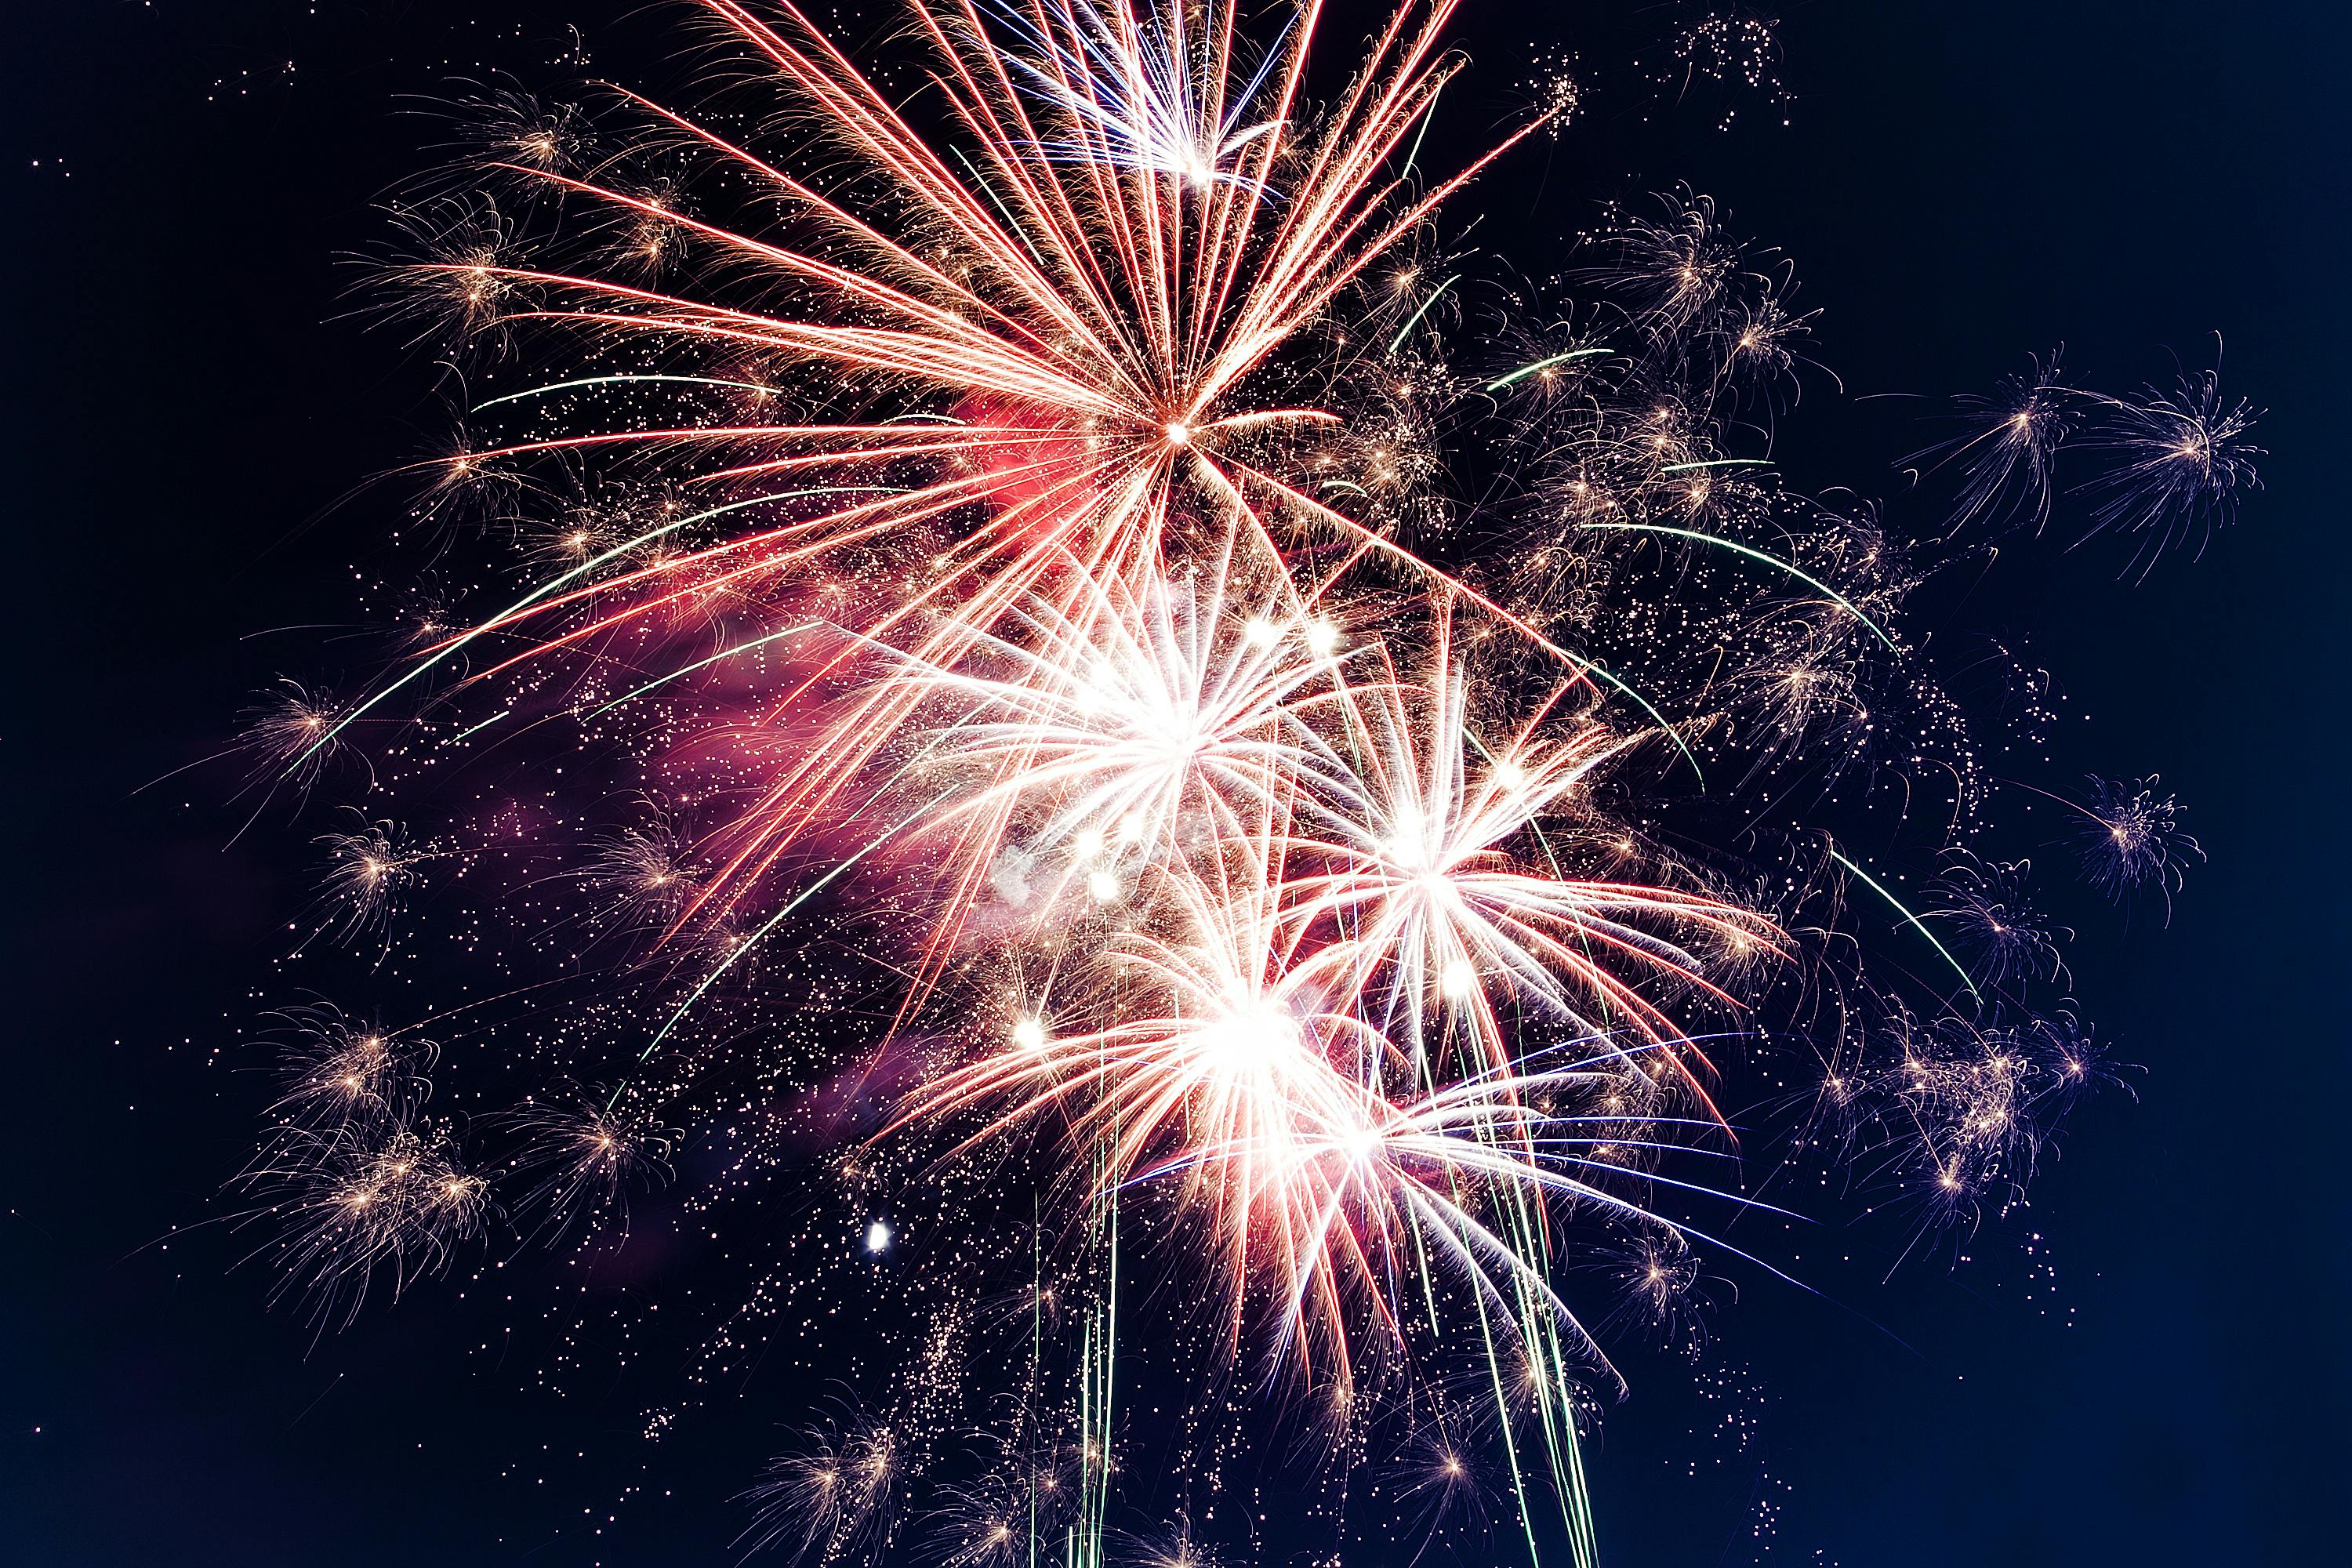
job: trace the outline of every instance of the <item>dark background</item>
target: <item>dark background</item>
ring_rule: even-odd
[[[1585,126],[1507,164],[1468,199],[1493,214],[1479,241],[1547,267],[1545,247],[1599,199],[1688,180],[1799,261],[1826,362],[1853,395],[1979,389],[2062,340],[2086,382],[2114,389],[2206,361],[2221,329],[2228,385],[2268,405],[2266,491],[2204,553],[2119,585],[2120,548],[2016,550],[1957,611],[1952,627],[2024,635],[2072,699],[2044,778],[2162,771],[2208,850],[2170,924],[2074,906],[2076,987],[2139,1089],[2091,1103],[2007,1237],[1832,1303],[1750,1283],[1720,1319],[1711,1378],[1651,1366],[1610,1421],[1594,1482],[1607,1558],[1622,1565],[1747,1562],[1759,1502],[1778,1521],[1767,1560],[1864,1564],[2340,1562],[2348,1275],[2338,1129],[2350,1089],[2340,1018],[2346,947],[2345,367],[2352,360],[2342,105],[2352,14],[2335,5],[1795,2],[1782,18],[1791,125],[1759,93],[1717,134],[1720,94],[1654,126],[1622,74]],[[8,25],[0,107],[6,560],[0,784],[7,793],[0,1050],[0,1558],[25,1563],[716,1563],[741,1521],[730,1495],[806,1392],[759,1383],[661,1448],[637,1440],[629,1406],[536,1392],[530,1373],[483,1351],[483,1318],[430,1288],[316,1348],[215,1229],[183,1235],[246,1153],[262,1088],[242,1052],[302,888],[302,837],[274,823],[228,847],[234,774],[199,770],[133,796],[134,787],[223,746],[246,695],[278,669],[332,672],[334,643],[247,634],[350,616],[353,569],[392,572],[393,498],[325,510],[360,479],[414,455],[439,428],[425,363],[347,318],[341,255],[385,243],[374,200],[434,136],[396,98],[486,66],[543,67],[582,23],[597,69],[659,86],[677,73],[619,5],[124,1],[27,8]],[[1462,30],[1479,68],[1448,105],[1464,137],[1506,109],[1538,43],[1578,48],[1597,69],[1670,13],[1478,5]],[[1900,495],[1890,459],[1922,440],[1905,405],[1842,402],[1818,375],[1781,447],[1800,478]],[[2058,1287],[2029,1296],[2025,1239],[2046,1236]]]

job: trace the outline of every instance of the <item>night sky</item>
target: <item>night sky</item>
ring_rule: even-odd
[[[1631,95],[1505,163],[1467,199],[1491,215],[1479,243],[1534,259],[1603,200],[1688,183],[1798,263],[1824,365],[1777,438],[1800,482],[1900,498],[1923,405],[1873,395],[1979,390],[2060,342],[2086,384],[2120,389],[2208,363],[2221,331],[2225,389],[2266,406],[2264,485],[2232,526],[2128,584],[2116,543],[2027,545],[1949,610],[1951,631],[2020,638],[2069,699],[2043,779],[2162,773],[2206,849],[2171,919],[2062,889],[2076,995],[2133,1074],[2076,1113],[2023,1215],[1968,1250],[1879,1279],[1901,1237],[1874,1231],[1815,1296],[1748,1277],[1717,1318],[1706,1373],[1635,1357],[1633,1397],[1610,1414],[1593,1481],[1606,1562],[1649,1566],[1749,1562],[1759,1504],[1775,1522],[1769,1561],[1874,1565],[2339,1562],[2352,1276],[2337,1128],[2352,1086],[2341,1019],[2347,928],[2344,432],[2352,356],[2343,80],[2352,14],[2333,4],[1790,2],[1780,26],[1790,104],[1717,90],[1645,122]],[[235,768],[182,769],[229,743],[239,706],[279,672],[365,669],[363,645],[338,645],[356,573],[397,573],[398,497],[358,483],[428,448],[444,426],[426,359],[352,317],[352,256],[385,248],[379,195],[427,161],[436,128],[404,107],[455,72],[545,68],[581,26],[596,70],[658,85],[680,80],[656,13],[436,0],[107,0],[20,14],[5,49],[5,421],[11,572],[0,780],[8,795],[5,1124],[0,1156],[0,1560],[32,1564],[721,1563],[743,1517],[729,1501],[814,1395],[757,1376],[656,1448],[638,1439],[631,1400],[541,1393],[523,1362],[478,1351],[512,1318],[429,1285],[317,1343],[212,1219],[270,1092],[250,1038],[310,876],[306,834],[275,816],[238,839]],[[1539,47],[1601,60],[1656,22],[1647,8],[1473,4],[1461,35],[1478,68],[1448,102],[1457,152],[1500,117]]]

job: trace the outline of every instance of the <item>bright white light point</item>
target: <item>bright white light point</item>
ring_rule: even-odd
[[[1309,623],[1306,632],[1306,640],[1309,652],[1318,658],[1326,657],[1336,651],[1339,642],[1339,629],[1333,624],[1323,619]]]
[[[1043,1047],[1046,1040],[1045,1031],[1038,1019],[1024,1018],[1015,1023],[1012,1034],[1015,1045],[1024,1049],[1034,1050]]]
[[[1244,634],[1246,640],[1254,645],[1264,647],[1273,647],[1280,640],[1281,629],[1271,620],[1264,616],[1251,618],[1247,624]]]
[[[1189,426],[1180,421],[1171,421],[1165,426],[1166,437],[1171,446],[1181,447],[1188,445],[1192,434]]]
[[[1465,961],[1456,959],[1446,963],[1441,974],[1441,986],[1447,994],[1456,997],[1467,997],[1477,990],[1477,976],[1475,968]]]
[[[869,1254],[880,1254],[887,1247],[893,1237],[893,1231],[886,1221],[877,1218],[869,1224],[865,1234],[865,1246]]]
[[[1121,842],[1131,844],[1141,840],[1145,830],[1145,820],[1141,813],[1130,813],[1122,819],[1119,830]]]
[[[1087,881],[1088,891],[1097,902],[1108,903],[1118,900],[1120,896],[1120,887],[1116,878],[1105,871],[1097,870],[1089,875]]]
[[[1503,762],[1494,769],[1493,779],[1497,787],[1507,792],[1517,792],[1524,788],[1528,781],[1525,770],[1516,763]]]
[[[1073,840],[1073,853],[1080,861],[1089,861],[1100,857],[1107,845],[1101,830],[1089,827],[1079,832]]]
[[[1416,827],[1407,824],[1388,842],[1387,850],[1390,858],[1402,867],[1417,868],[1424,864],[1426,856],[1422,836]]]
[[[1197,1035],[1198,1045],[1211,1058],[1236,1066],[1263,1063],[1267,1058],[1298,1046],[1297,1023],[1287,1014],[1271,1005],[1244,1003],[1228,1015],[1207,1024]]]

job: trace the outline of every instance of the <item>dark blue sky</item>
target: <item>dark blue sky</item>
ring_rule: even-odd
[[[1483,185],[1495,245],[1537,251],[1604,197],[1689,182],[1798,261],[1825,361],[1853,395],[1978,389],[2060,341],[2087,382],[2117,388],[2206,358],[2221,330],[2228,387],[2267,406],[2265,489],[2204,553],[2119,585],[2116,549],[2021,551],[1953,612],[1955,627],[2024,636],[2072,699],[2049,775],[2163,773],[2207,849],[2169,927],[2077,910],[2076,988],[2137,1085],[2081,1112],[2022,1224],[2054,1248],[2057,1310],[2022,1296],[2013,1236],[1977,1265],[1917,1269],[1845,1305],[1752,1288],[1717,1320],[1717,1361],[1765,1388],[1757,1449],[1737,1455],[1705,1432],[1718,1408],[1663,1365],[1611,1419],[1594,1484],[1611,1563],[1738,1563],[1750,1489],[1780,1500],[1776,1560],[1865,1565],[2302,1563],[2340,1560],[2351,1270],[2337,1124],[2352,1096],[2342,1018],[2347,931],[2345,368],[2352,360],[2343,80],[2352,14],[2334,5],[1791,3],[1782,25],[1792,125],[1644,124],[1617,112]],[[0,1557],[26,1563],[719,1563],[740,1455],[799,1415],[789,1390],[760,1390],[694,1443],[649,1455],[627,1438],[628,1409],[542,1400],[473,1350],[483,1321],[428,1290],[314,1351],[216,1232],[145,1245],[193,1220],[247,1150],[258,1088],[234,1046],[299,891],[303,847],[279,828],[237,844],[214,773],[131,790],[222,745],[244,695],[279,667],[247,633],[346,614],[352,565],[387,566],[388,502],[323,511],[360,478],[414,454],[437,427],[424,367],[343,315],[343,256],[383,242],[374,195],[415,166],[430,129],[394,111],[444,65],[541,61],[564,12],[538,6],[121,0],[15,18],[1,101],[8,542],[0,784],[9,794],[0,1234]],[[1598,57],[1645,24],[1594,6],[1473,6],[1461,130],[1481,131],[1538,40]],[[1800,479],[1893,492],[1916,428],[1901,405],[1842,402],[1822,383],[1780,435]],[[652,1490],[601,1543],[582,1532],[631,1481]]]

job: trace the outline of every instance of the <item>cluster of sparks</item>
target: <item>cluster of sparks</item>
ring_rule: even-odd
[[[2023,1006],[2063,967],[2015,863],[1956,856],[1924,918],[1817,833],[1766,870],[1664,847],[1643,792],[1682,771],[1788,799],[1935,752],[1960,821],[1989,790],[1950,705],[1910,665],[1895,617],[1923,574],[1872,522],[1797,501],[1722,442],[1796,370],[1808,325],[1783,266],[1724,236],[1710,203],[1686,195],[1606,234],[1605,306],[1528,334],[1519,363],[1464,376],[1435,341],[1461,297],[1433,237],[1441,205],[1544,117],[1447,178],[1418,171],[1428,116],[1460,60],[1441,47],[1451,0],[1399,10],[1342,80],[1308,82],[1317,7],[1255,44],[1232,5],[917,3],[924,93],[888,89],[791,5],[703,0],[708,16],[787,99],[807,140],[787,148],[625,92],[639,157],[590,156],[585,117],[503,97],[488,117],[500,203],[419,207],[436,252],[405,275],[477,346],[557,345],[558,377],[476,401],[488,438],[437,462],[441,499],[572,497],[524,539],[535,583],[491,615],[415,615],[406,659],[350,702],[291,688],[255,731],[269,777],[305,787],[366,736],[414,760],[564,725],[591,758],[642,760],[648,817],[598,837],[566,875],[589,899],[572,939],[627,949],[664,997],[639,1042],[499,1121],[511,1152],[478,1175],[425,1108],[430,1049],[321,1011],[303,1015],[274,1130],[248,1174],[288,1277],[347,1313],[374,1278],[429,1274],[489,1224],[492,1175],[524,1234],[551,1238],[624,1223],[628,1191],[661,1184],[693,1139],[694,1017],[816,921],[895,977],[887,1020],[850,1076],[887,1101],[858,1123],[943,1169],[1055,1172],[1034,1184],[1084,1266],[1036,1264],[1024,1319],[1042,1345],[1053,1289],[1086,1298],[1066,1433],[971,1488],[952,1562],[1015,1561],[1050,1517],[1072,1568],[1099,1561],[1110,1464],[1119,1215],[1147,1215],[1217,1282],[1203,1314],[1225,1358],[1261,1357],[1344,1410],[1409,1362],[1415,1335],[1480,1345],[1519,1513],[1538,1473],[1556,1483],[1573,1555],[1591,1556],[1577,1436],[1612,1369],[1559,1283],[1571,1226],[1595,1228],[1616,1290],[1687,1338],[1701,1236],[1654,1200],[1703,1188],[1667,1173],[1735,1146],[1705,1040],[1752,1033],[1768,996],[1857,1010],[1866,984],[1825,981],[1826,915],[1855,875],[1957,971],[1924,1024],[1898,1006],[1826,1050],[1819,1101],[1846,1151],[1939,1202],[2021,1184],[2056,1109],[2094,1073],[2086,1045]],[[777,1464],[752,1537],[847,1559],[888,1546],[890,1502],[924,1454],[906,1425],[861,1416]],[[2202,441],[2200,469],[2135,468],[2100,520],[2142,529],[2239,487],[2243,423],[2206,389],[2131,406],[2148,440]],[[389,820],[327,838],[324,930],[346,941],[383,931],[432,858]],[[2041,377],[2029,407],[1976,438],[1965,515],[2046,494],[2060,395]],[[2174,887],[2171,807],[2145,786],[2074,807],[2116,835],[2104,883]],[[1464,515],[1446,497],[1446,421],[1538,449],[1493,515]],[[1451,1496],[1470,1472],[1459,1394],[1414,1393],[1415,1506]],[[702,216],[724,199],[768,215],[759,226]]]
[[[396,1297],[411,1281],[446,1269],[457,1248],[481,1235],[490,1208],[488,1182],[467,1166],[446,1125],[435,1122],[424,1111],[435,1045],[352,1022],[331,1007],[312,1007],[288,1015],[293,1038],[285,1054],[281,1096],[271,1110],[271,1134],[237,1184],[261,1203],[254,1216],[274,1222],[262,1247],[278,1269],[278,1291],[317,1291],[313,1305],[320,1324],[349,1323],[378,1284]]]
[[[2073,449],[2101,455],[2101,468],[2073,486],[2093,500],[2090,532],[2113,531],[2136,541],[2134,562],[2143,575],[2164,552],[2231,521],[2242,495],[2260,486],[2254,460],[2263,453],[2249,437],[2260,412],[2222,394],[2217,370],[2180,375],[2170,388],[2149,384],[2134,396],[2092,392],[2067,381],[2055,353],[2025,374],[2010,376],[1991,395],[1964,395],[1954,401],[1963,433],[1914,455],[1908,461],[1956,468],[1960,478],[1954,528],[2000,531],[2047,524],[2058,489],[2061,453]]]

